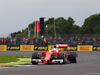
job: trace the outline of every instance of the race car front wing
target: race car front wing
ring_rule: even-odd
[[[31,59],[31,61],[35,61],[37,63],[63,63],[63,59],[53,59],[52,62],[46,62],[44,59],[44,61],[40,59]]]

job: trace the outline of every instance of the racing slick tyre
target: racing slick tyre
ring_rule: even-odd
[[[76,52],[70,52],[70,54],[68,58],[71,64],[72,63],[76,63],[77,61],[77,56]]]
[[[66,64],[66,59],[67,61],[65,53],[60,53],[59,55],[59,59],[63,59],[63,63],[61,64]]]
[[[32,54],[31,60],[34,59],[39,59],[38,52],[36,52]],[[37,61],[32,61],[30,62],[34,65],[35,65],[39,64],[35,62]]]

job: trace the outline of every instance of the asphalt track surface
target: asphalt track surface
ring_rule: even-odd
[[[91,52],[77,52],[79,57],[78,56],[78,61],[77,63],[65,64],[66,65],[58,64],[43,64],[35,65],[29,64],[25,65],[21,65],[13,67],[8,67],[4,68],[6,67],[2,68],[1,66],[0,71],[0,75],[100,75],[100,51],[95,51]],[[0,55],[14,55],[27,56],[31,57],[31,56],[33,52],[28,52],[12,51],[8,51],[4,52],[0,52]]]

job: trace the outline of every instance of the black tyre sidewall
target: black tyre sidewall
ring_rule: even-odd
[[[76,52],[70,52],[70,54],[68,58],[71,64],[72,63],[76,63],[77,61],[76,56],[77,56]]]
[[[38,54],[38,52],[34,52],[36,53],[33,53],[31,59],[39,59]],[[31,61],[32,64],[39,64],[35,62],[37,61]]]

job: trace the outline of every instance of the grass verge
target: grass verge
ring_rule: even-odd
[[[24,59],[29,57],[19,56],[12,56],[4,55],[0,55],[0,64],[3,63],[15,62],[20,60],[20,58],[23,58]]]

